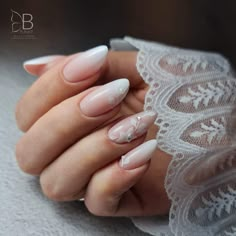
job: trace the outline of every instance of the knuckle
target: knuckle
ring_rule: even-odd
[[[85,193],[86,193],[86,189],[83,189],[78,192],[76,192],[76,194],[69,195],[71,196],[67,199],[74,200],[79,200],[84,199]]]
[[[43,173],[42,175],[41,173],[40,179],[40,183],[43,194],[48,198],[55,201],[67,201],[71,199],[64,195],[65,194],[62,187],[57,183],[52,183],[52,181],[48,180]]]
[[[28,164],[27,158],[25,158],[25,150],[24,146],[21,142],[20,140],[16,145],[15,151],[16,159],[21,170],[27,173],[28,173],[28,172],[30,168]]]
[[[34,165],[31,160],[31,159],[27,154],[26,148],[24,144],[23,145],[21,139],[16,145],[15,150],[15,154],[18,165],[22,171],[28,174],[35,175],[41,174],[40,173],[41,171],[36,167]]]
[[[92,177],[90,181],[91,189],[94,192],[96,192],[96,196],[97,196],[101,199],[105,199],[109,196],[111,195],[113,187],[114,179],[108,174],[104,175],[104,172],[100,171],[97,171]],[[106,179],[106,181],[103,180]]]
[[[90,204],[90,201],[86,201],[86,200],[85,198],[85,202],[84,202],[87,209],[92,215],[99,216],[103,216],[102,212],[103,214],[103,211],[101,209],[95,206],[93,205],[95,204]]]
[[[90,213],[96,216],[110,216],[114,215],[114,211],[113,198],[111,194],[110,193],[111,188],[105,183],[101,182],[100,181],[98,185],[98,182],[93,182],[93,187],[88,190],[86,194],[85,200],[84,202],[86,207]]]
[[[42,191],[45,196],[52,200],[57,201],[62,201],[63,199],[64,198],[62,193],[59,188],[55,185],[53,185],[47,182],[43,181],[42,182],[42,178],[40,178],[40,182]]]
[[[87,209],[92,215],[97,216],[113,216],[114,214],[113,210],[109,210],[108,208],[104,208],[100,206],[97,203],[96,205],[91,202],[92,201],[87,201],[85,197],[85,202],[84,202]]]
[[[25,132],[29,129],[28,128],[27,124],[23,121],[22,116],[23,110],[22,112],[22,107],[20,102],[18,102],[15,108],[15,118],[17,126],[21,131]]]
[[[98,197],[99,195],[102,199],[103,198],[107,196],[109,196],[110,189],[110,185],[108,181],[106,183],[105,181],[103,182],[99,181],[99,187],[97,189]]]

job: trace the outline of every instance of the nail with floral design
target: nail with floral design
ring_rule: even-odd
[[[108,135],[109,139],[116,143],[123,143],[130,142],[135,139],[142,136],[142,135],[146,133],[148,129],[154,122],[156,118],[156,113],[152,111],[145,111],[147,112],[142,112],[129,117],[121,121],[110,129],[108,132]]]

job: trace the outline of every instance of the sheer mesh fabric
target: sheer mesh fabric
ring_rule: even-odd
[[[111,46],[114,50],[131,49],[139,50],[137,60],[137,68],[140,74],[149,87],[145,100],[144,110],[153,110],[159,113],[155,123],[159,128],[157,135],[158,148],[173,156],[168,169],[165,182],[165,187],[172,204],[168,217],[132,217],[133,222],[144,231],[159,236],[168,236],[172,235],[181,236],[206,236],[229,236],[236,235],[236,145],[235,132],[236,79],[229,62],[219,54],[176,48],[153,42],[136,39],[126,36],[123,40],[117,39],[111,41]]]

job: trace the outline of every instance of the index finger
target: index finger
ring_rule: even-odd
[[[53,107],[62,101],[77,94],[91,86],[99,77],[99,73],[106,58],[108,50],[106,46],[100,46],[93,49],[64,58],[59,63],[48,70],[30,87],[17,104],[16,111],[16,118],[18,126],[22,131],[27,131],[39,118]]]
[[[101,46],[94,49],[67,57],[61,59],[59,63],[46,71],[32,86],[24,95],[18,103],[16,109],[16,118],[19,128],[23,131],[27,131],[37,120],[54,106],[66,99],[75,95],[94,85],[95,83],[101,85],[119,78],[125,78],[129,79],[131,87],[135,88],[143,85],[143,81],[136,68],[136,60],[137,52],[118,52],[110,51],[107,55],[107,47]],[[65,73],[65,69],[71,64],[77,69],[73,71],[75,72],[73,77],[70,70],[69,73]],[[68,76],[74,80],[72,81],[68,82]],[[95,56],[97,59],[92,60]]]

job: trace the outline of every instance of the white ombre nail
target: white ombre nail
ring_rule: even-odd
[[[108,51],[107,45],[106,47],[102,45],[78,54],[74,56],[72,60],[68,62],[63,71],[65,79],[66,80],[70,82],[78,82],[83,80],[91,76],[99,70],[105,62]]]
[[[51,56],[46,56],[34,58],[26,61],[22,64],[25,66],[32,65],[41,65],[49,63],[60,57],[63,57],[60,55],[49,55]]]
[[[92,92],[87,95],[80,103],[80,108],[83,114],[90,117],[95,117],[101,115],[106,112],[107,112],[112,109],[120,103],[125,97],[129,89],[129,81],[126,79],[119,79],[104,85],[96,89]]]
[[[121,143],[130,142],[135,139],[142,136],[142,135],[146,133],[148,129],[154,122],[156,118],[156,113],[152,111],[145,111],[147,112],[142,112],[129,117],[121,121],[111,128],[108,133],[109,139],[117,143]]]
[[[134,169],[140,167],[149,161],[156,150],[157,145],[157,141],[153,139],[142,144],[129,152],[125,155],[121,157],[120,164],[120,166],[124,169],[129,170]]]

